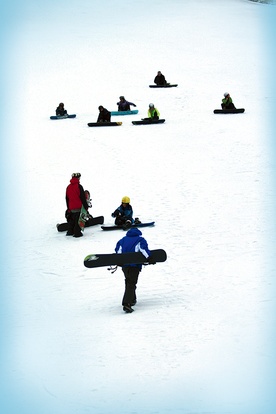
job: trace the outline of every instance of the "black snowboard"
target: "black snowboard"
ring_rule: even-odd
[[[117,230],[121,230],[119,229],[125,230],[129,230],[129,229],[134,227],[137,228],[143,227],[154,226],[155,222],[150,222],[146,223],[132,224],[130,227],[126,228],[122,225],[119,225],[101,226],[102,229],[106,231]]]
[[[101,127],[114,126],[118,126],[122,125],[122,122],[91,122],[93,123],[88,123],[88,126],[91,127]]]
[[[146,125],[157,124],[164,123],[165,121],[165,119],[161,119],[157,120],[148,120],[132,121],[133,126],[134,125]]]
[[[134,253],[115,254],[117,253],[109,254],[91,254],[85,257],[84,262],[84,266],[88,268],[92,268],[110,266],[115,265],[120,266],[128,264],[140,264],[147,263],[148,260],[145,257],[141,252],[132,252]],[[167,255],[165,251],[161,249],[151,250],[151,258],[156,262],[163,262],[167,260]]]
[[[76,114],[73,114],[69,115],[68,114],[61,116],[62,115],[56,116],[50,116],[50,119],[53,120],[65,119],[70,118],[75,118],[76,116]]]
[[[85,227],[88,227],[93,226],[99,224],[103,224],[104,222],[104,217],[102,216],[97,216],[99,217],[94,217],[89,219],[85,224]],[[61,232],[68,231],[69,225],[66,221],[65,223],[58,224],[56,225],[58,232]]]
[[[214,110],[214,114],[229,114],[244,113],[245,109],[243,108],[239,108],[241,109],[216,109]]]
[[[150,88],[165,88],[176,87],[179,85],[177,84],[171,84],[169,83],[165,85],[149,85]]]

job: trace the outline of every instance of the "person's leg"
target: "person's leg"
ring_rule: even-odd
[[[122,302],[122,305],[125,306],[127,305],[130,306],[136,303],[136,289],[140,270],[138,267],[130,266],[128,267],[124,267],[123,270],[125,277],[125,290]]]

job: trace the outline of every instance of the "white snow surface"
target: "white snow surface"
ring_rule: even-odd
[[[13,396],[5,401],[6,413],[97,414],[261,414],[269,412],[272,373],[270,369],[272,336],[271,319],[274,279],[272,217],[272,166],[269,118],[272,113],[272,97],[266,82],[269,67],[263,21],[274,6],[239,0],[160,0],[128,2],[97,2],[85,0],[54,3],[28,2],[14,40],[10,61],[20,63],[20,68],[14,68],[14,96],[21,115],[11,128],[15,141],[13,145],[13,191],[17,198],[16,210],[20,215],[19,223],[11,232],[13,259],[9,264],[10,276],[6,281],[6,308],[9,324],[5,364],[6,380],[5,390]],[[65,221],[65,190],[73,172],[82,172],[81,184],[91,192],[93,203],[91,214],[105,216],[105,224],[113,224],[111,213],[120,204],[122,196],[129,195],[136,217],[143,221],[155,221],[156,227],[141,229],[151,249],[164,248],[168,254],[167,262],[142,268],[137,289],[138,302],[132,314],[124,314],[121,304],[124,287],[123,272],[119,269],[112,275],[106,268],[86,269],[82,261],[88,253],[113,253],[117,240],[125,235],[124,231],[102,232],[100,225],[85,229],[83,238],[74,239],[56,231],[56,223]],[[136,104],[139,115],[112,118],[123,122],[122,126],[111,128],[89,128],[86,123],[96,121],[100,104],[114,111],[120,94]],[[133,126],[131,121],[146,117],[149,102],[154,103],[166,121],[163,125]],[[230,93],[236,106],[246,108],[243,115],[213,115],[226,91]],[[149,89],[158,70],[165,74],[167,81],[179,84],[175,89]],[[77,113],[76,119],[53,121],[49,120],[59,102],[64,102],[68,113]]]

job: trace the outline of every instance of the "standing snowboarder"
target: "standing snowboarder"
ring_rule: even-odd
[[[83,236],[81,229],[78,223],[82,206],[87,210],[89,208],[83,187],[82,186],[79,181],[80,181],[81,173],[73,173],[69,184],[66,189],[66,206],[67,204],[66,216],[69,226],[69,228],[66,234],[68,236],[79,237]]]
[[[148,247],[148,244],[144,237],[142,237],[142,232],[137,228],[132,228],[128,230],[126,236],[119,240],[116,245],[115,250],[116,253],[119,254],[131,252],[141,252],[145,257],[150,264],[155,264],[154,260],[150,259],[151,253]],[[136,288],[140,271],[142,270],[142,264],[127,264],[122,266],[122,270],[124,274],[125,278],[125,289],[122,301],[123,310],[127,313],[131,313],[135,310],[131,307],[136,304],[137,300],[136,295]]]

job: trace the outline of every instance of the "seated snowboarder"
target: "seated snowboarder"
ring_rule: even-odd
[[[124,196],[122,199],[121,205],[110,215],[115,218],[115,224],[118,225],[123,225],[125,229],[126,228],[130,228],[133,223],[137,224],[140,223],[139,219],[137,218],[133,219],[133,210],[131,205],[130,204],[130,199],[128,196]]]
[[[150,103],[149,105],[148,114],[148,118],[144,118],[143,120],[148,121],[155,121],[159,120],[160,114],[157,108],[156,109],[153,103]]]
[[[225,93],[224,94],[224,99],[223,97],[221,105],[222,109],[236,109],[232,101],[232,98],[231,98],[229,93],[227,92]]]
[[[64,109],[64,103],[60,103],[58,107],[56,109],[56,116],[62,116],[67,115],[67,110]]]
[[[164,75],[160,72],[162,71],[158,71],[156,76],[154,80],[154,83],[159,86],[163,86],[167,84],[167,82]]]
[[[97,108],[99,109],[99,113],[98,117],[97,122],[110,122],[111,116],[111,115],[110,111],[109,111],[101,105]]]
[[[121,101],[117,102],[118,107],[118,111],[129,111],[130,109],[130,105],[134,106],[135,108],[136,106],[135,104],[130,102],[126,100],[124,96],[120,96],[119,98],[120,100]]]

